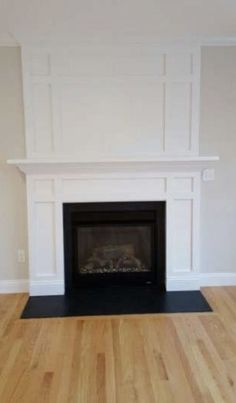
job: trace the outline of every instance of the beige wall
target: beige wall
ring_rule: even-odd
[[[236,47],[214,47],[203,49],[202,56],[201,121],[200,148],[202,153],[209,154],[219,154],[221,159],[216,168],[216,181],[203,183],[202,188],[201,225],[201,271],[236,271],[236,243],[235,239],[236,217]],[[0,48],[0,187],[1,191],[0,202],[0,280],[27,278],[27,264],[17,264],[17,248],[27,249],[26,222],[26,206],[25,183],[24,177],[14,168],[6,166],[5,160],[9,158],[18,158],[24,156],[24,130],[20,61],[20,51],[16,48]]]
[[[220,161],[216,166],[216,181],[203,183],[202,188],[201,227],[201,271],[236,271],[236,46],[234,47],[218,47],[204,48],[202,54],[201,112],[200,139],[200,153],[217,154],[220,156]]]
[[[0,193],[0,280],[4,280],[20,278],[27,278],[27,265],[17,263],[17,249],[22,248],[27,249],[26,224],[26,208],[25,179],[15,168],[7,166],[5,162],[8,158],[20,157],[24,157],[24,133],[23,110],[20,59],[20,52],[19,48],[3,47],[0,50]]]

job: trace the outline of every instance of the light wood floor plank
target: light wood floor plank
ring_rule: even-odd
[[[19,317],[27,298],[25,294],[11,295],[0,295],[0,403],[163,403],[213,403],[217,402],[236,403],[236,287],[215,287],[203,289],[203,293],[214,309],[214,313],[196,314],[141,315],[79,318],[65,318],[26,320],[20,320]]]

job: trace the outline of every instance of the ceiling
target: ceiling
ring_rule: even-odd
[[[100,41],[104,42],[117,41],[143,41],[154,42],[162,40],[197,39],[236,38],[236,0],[231,0],[0,0],[0,43],[11,44],[25,42],[55,42],[60,43],[69,42],[73,43],[91,41]]]

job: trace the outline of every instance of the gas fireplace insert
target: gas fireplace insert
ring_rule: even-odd
[[[95,287],[145,285],[149,286],[154,285],[161,289],[165,289],[165,202],[122,202],[76,203],[67,203],[63,204],[64,234],[65,278],[66,294],[77,290],[81,287]]]

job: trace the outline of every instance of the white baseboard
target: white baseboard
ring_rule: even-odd
[[[229,272],[229,273],[218,272],[216,273],[204,273],[180,275],[170,276],[168,278],[166,287],[168,291],[177,291],[194,290],[198,290],[202,287],[219,286],[225,286],[236,285],[236,273]]]
[[[236,272],[234,273],[230,272],[226,273],[220,272],[216,272],[218,273],[200,273],[200,287],[215,286],[235,286],[236,284]]]
[[[29,283],[28,279],[19,279],[15,280],[0,280],[0,292],[1,294],[12,293],[23,293],[28,292],[29,288]]]
[[[186,274],[180,274],[182,275],[177,275],[169,276],[167,279],[166,283],[166,287],[167,291],[182,291],[195,290],[199,290],[200,288],[199,274],[192,275]]]
[[[42,280],[40,281],[31,281],[29,285],[29,292],[31,296],[56,295],[63,295],[64,293],[64,283],[63,281],[55,280]]]
[[[225,286],[236,285],[236,273],[228,272],[229,273],[218,272],[216,273],[206,273],[179,275],[169,276],[167,280],[167,290],[170,291],[198,290],[202,287],[215,286]],[[64,295],[64,285],[63,281],[54,280],[32,281],[30,282],[26,279],[19,279],[17,280],[0,280],[0,294],[13,293],[22,293],[29,292],[31,296],[50,295]]]

